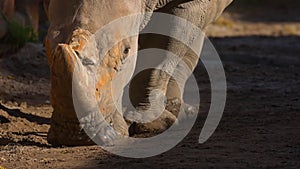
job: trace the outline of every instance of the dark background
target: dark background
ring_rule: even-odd
[[[104,151],[97,146],[81,147],[63,147],[55,148],[47,143],[46,138],[52,110],[49,101],[50,83],[48,66],[42,42],[47,29],[47,21],[40,4],[39,32],[39,38],[33,43],[18,43],[6,34],[0,45],[0,98],[1,102],[0,111],[0,165],[9,168],[291,168],[296,169],[300,168],[300,114],[300,79],[299,75],[300,69],[300,36],[300,1],[296,0],[235,0],[219,19],[207,29],[207,34],[219,53],[225,69],[228,87],[226,108],[222,119],[217,130],[209,140],[203,144],[198,144],[198,138],[204,123],[210,104],[210,86],[206,71],[200,61],[194,73],[197,79],[201,96],[201,107],[197,122],[188,136],[178,145],[173,149],[161,155],[145,159],[130,159],[116,156]],[[26,20],[25,25],[31,25],[26,12],[21,5],[21,9],[16,8]]]

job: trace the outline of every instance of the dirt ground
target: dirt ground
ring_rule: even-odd
[[[246,12],[242,13],[234,8],[229,8],[227,12],[214,24],[208,30],[208,34],[219,53],[224,65],[228,84],[228,95],[224,115],[218,128],[212,137],[204,144],[198,144],[198,137],[209,109],[210,95],[208,77],[201,63],[197,67],[195,74],[199,83],[202,103],[198,119],[193,129],[185,139],[173,149],[161,155],[145,159],[132,159],[115,156],[103,150],[99,146],[73,147],[53,147],[46,142],[52,109],[49,102],[50,83],[47,62],[42,45],[38,44],[29,44],[16,54],[0,58],[0,165],[8,169],[21,168],[140,168],[296,168],[300,168],[300,54],[300,22],[296,16],[297,11],[280,9],[272,8],[267,14],[257,13],[249,19]],[[280,13],[287,13],[288,18],[280,18]]]

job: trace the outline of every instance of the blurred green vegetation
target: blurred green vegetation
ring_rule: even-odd
[[[1,14],[1,20],[2,18],[5,22],[7,26],[7,35],[2,38],[1,41],[3,43],[12,43],[16,45],[20,45],[20,46],[28,42],[36,42],[38,41],[38,37],[34,30],[32,26],[26,25],[24,26],[20,24],[16,21],[12,19],[13,20],[8,20],[5,16]]]

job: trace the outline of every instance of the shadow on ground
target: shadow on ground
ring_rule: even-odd
[[[210,93],[207,89],[209,82],[205,71],[200,63],[195,72],[199,86],[201,96],[202,108],[195,126],[189,134],[181,143],[171,150],[158,156],[144,159],[132,159],[111,155],[102,159],[102,155],[97,156],[92,160],[81,166],[81,168],[163,168],[194,168],[198,167],[203,168],[296,168],[300,165],[299,161],[300,149],[299,138],[300,103],[299,105],[300,96],[299,92],[300,80],[299,74],[300,70],[299,65],[300,61],[299,52],[299,37],[270,37],[251,36],[247,37],[216,38],[212,40],[216,47],[220,51],[226,73],[228,85],[227,98],[227,102],[224,114],[218,128],[212,137],[205,144],[199,144],[198,141],[199,134],[206,118],[206,113],[209,109],[209,103]]]
[[[29,121],[30,122],[40,124],[50,124],[50,119],[48,118],[42,117],[35,115],[23,113],[23,112],[19,110],[21,109],[11,109],[6,107],[1,104],[0,105],[0,109],[6,112],[11,116],[18,118],[23,118]]]
[[[294,0],[235,0],[231,6],[227,9],[230,14],[231,12],[231,15],[238,15],[238,19],[254,22],[266,22],[264,23],[281,22],[283,23],[288,22],[300,22],[300,1]]]
[[[50,78],[49,68],[45,54],[44,47],[40,44],[30,44],[25,45],[19,52],[5,57],[0,59],[0,99],[4,102],[16,102],[18,105],[24,102],[29,105],[36,105],[49,104],[50,84]]]

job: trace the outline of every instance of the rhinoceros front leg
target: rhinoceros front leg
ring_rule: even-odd
[[[144,119],[140,120],[140,122],[133,123],[129,131],[131,135],[150,133],[155,134],[160,133],[169,128],[175,121],[181,108],[187,108],[185,111],[189,108],[183,101],[183,93],[185,84],[198,62],[199,54],[194,53],[191,49],[189,49],[183,44],[169,37],[165,37],[152,35],[148,36],[141,36],[140,41],[142,48],[159,48],[171,52],[173,56],[167,56],[168,53],[163,57],[167,59],[163,63],[157,65],[157,69],[148,69],[141,72],[132,79],[130,86],[130,95],[132,103],[137,109],[137,113],[141,113]],[[198,39],[199,44],[199,48],[201,47],[204,35]],[[149,115],[144,115],[146,111]],[[160,42],[159,46],[157,46],[158,42]],[[198,112],[190,112],[195,114]],[[147,121],[149,118],[151,122]]]
[[[150,95],[155,91],[159,91],[157,95],[151,100],[163,102],[154,105],[164,104],[164,99],[159,97],[165,97],[165,101],[167,104],[166,108],[158,118],[151,122],[141,123],[135,123],[131,126],[130,135],[153,132],[159,133],[171,126],[176,119],[179,111],[179,105],[183,103],[183,92],[185,83],[197,64],[202,46],[204,35],[195,34],[194,30],[187,27],[180,22],[170,22],[170,37],[150,34],[151,35],[142,35],[139,40],[139,43],[143,49],[152,48],[158,48],[169,52],[164,54],[165,62],[156,66],[160,69],[155,69],[143,71],[140,76],[138,76],[132,80],[130,90],[131,100],[140,112],[147,111],[151,105]],[[220,15],[223,10],[232,0],[209,0],[199,1],[195,0],[193,1],[171,1],[157,10],[156,12],[161,12],[173,15],[179,17],[188,21],[198,28],[204,31],[207,25],[213,21],[216,17]],[[158,27],[163,24],[155,20],[151,20],[148,26]],[[171,37],[182,37],[187,40],[185,42],[181,42]],[[188,45],[198,45],[198,51],[193,51]],[[171,53],[178,57],[167,61],[169,57],[167,53]],[[173,107],[168,105],[168,103],[175,103]],[[143,86],[146,88],[141,88],[137,86]],[[176,64],[178,58],[180,61]]]

